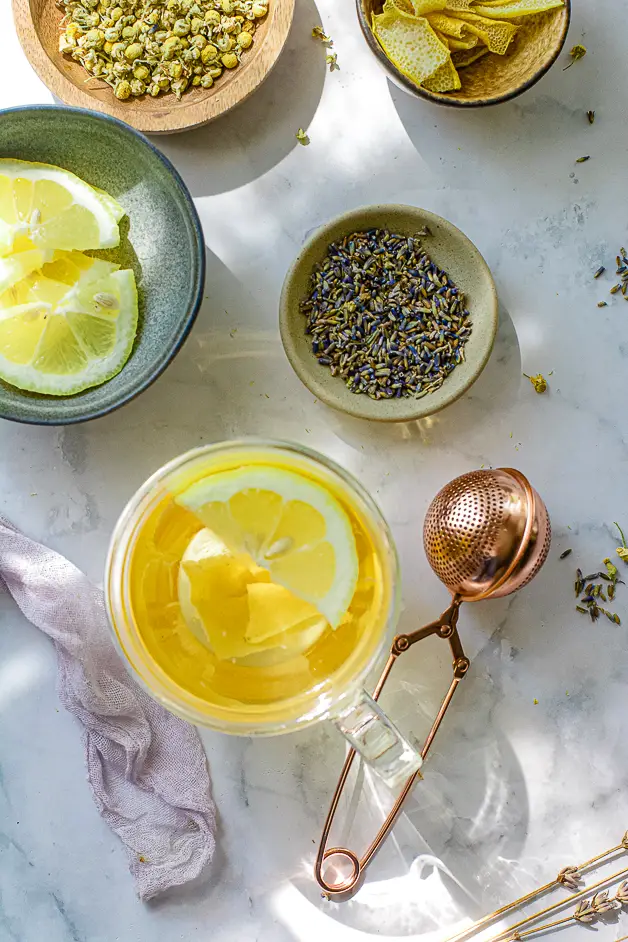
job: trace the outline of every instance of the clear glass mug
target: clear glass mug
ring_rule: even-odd
[[[387,654],[398,615],[399,582],[397,558],[390,531],[375,503],[355,479],[332,461],[300,445],[250,439],[201,447],[173,460],[153,474],[129,501],[114,530],[106,563],[105,594],[108,614],[115,642],[128,668],[149,694],[170,711],[195,724],[230,734],[272,735],[294,731],[324,720],[332,720],[348,741],[382,779],[394,788],[420,767],[421,757],[362,686],[370,673]],[[262,464],[289,471],[321,486],[339,502],[351,521],[359,564],[356,588],[345,619],[335,631],[330,628],[319,638],[305,637],[299,647],[241,658],[218,659],[213,650],[202,643],[181,593],[181,558],[192,537],[202,529],[204,524],[179,507],[175,499],[196,482],[214,474]]]

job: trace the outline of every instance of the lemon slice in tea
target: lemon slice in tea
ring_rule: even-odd
[[[245,659],[248,666],[265,666],[302,653],[313,644],[328,627],[327,621],[312,604],[305,601],[283,586],[272,582],[268,570],[256,564],[248,553],[234,553],[212,530],[202,529],[193,537],[183,555],[178,576],[178,599],[185,622],[197,639],[210,648],[220,660]]]
[[[114,207],[120,207],[111,197],[100,195],[91,187],[72,173],[53,166],[10,159],[0,159],[0,219],[3,224],[0,234],[0,246],[6,246],[7,240],[25,234],[41,251],[57,249],[97,249],[118,246],[120,237]]]
[[[31,275],[12,289],[11,293],[16,301],[14,306],[6,306],[6,293],[1,300],[0,317],[0,378],[19,388],[49,395],[69,395],[102,383],[118,373],[130,355],[137,328],[138,312],[137,293],[133,271],[112,271],[97,280],[84,282],[80,278],[74,286],[47,278],[40,273]]]
[[[193,512],[202,523],[226,545],[234,558],[250,557],[260,570],[256,582],[271,582],[286,589],[311,606],[309,614],[320,613],[334,629],[339,625],[354,595],[358,573],[358,560],[355,539],[349,518],[339,502],[323,487],[293,472],[270,466],[252,466],[210,475],[194,484],[176,498],[176,502]],[[251,641],[260,641],[266,630],[260,628],[249,634]],[[268,606],[274,605],[268,592]],[[259,601],[264,592],[257,591]]]

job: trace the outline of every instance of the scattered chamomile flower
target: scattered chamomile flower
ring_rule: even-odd
[[[534,388],[537,393],[542,394],[547,390],[548,386],[546,379],[540,373],[536,375],[532,376],[524,373],[524,376],[529,379]]]
[[[321,26],[315,26],[312,30],[311,34],[313,38],[320,40],[323,44],[329,47],[333,46],[333,40],[327,35],[325,33]]]
[[[310,139],[306,132],[301,128],[299,128],[295,135],[300,144],[306,146],[310,144]]]
[[[587,50],[585,46],[581,44],[577,44],[572,47],[569,54],[572,61],[563,69],[566,70],[572,66],[574,62],[582,58],[586,55]]]
[[[329,71],[332,72],[335,70],[341,70],[337,62],[337,53],[331,53],[326,56],[326,62],[329,66]]]
[[[617,547],[616,551],[618,556],[626,563],[628,563],[628,546],[627,546],[623,531],[617,522],[613,523],[617,528],[621,536],[622,546]]]

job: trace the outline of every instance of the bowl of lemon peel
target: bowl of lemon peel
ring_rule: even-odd
[[[113,411],[149,386],[174,358],[192,326],[202,299],[205,268],[204,238],[192,199],[175,169],[151,143],[122,122],[87,111],[53,106],[37,106],[0,111],[0,384],[0,417],[26,423],[58,425],[84,421]]]
[[[461,107],[478,107],[506,101],[520,94],[539,80],[557,59],[564,45],[570,20],[570,0],[357,0],[358,19],[368,45],[394,81],[417,96],[446,105]]]

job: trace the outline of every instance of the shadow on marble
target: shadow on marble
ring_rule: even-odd
[[[154,143],[172,160],[195,198],[213,195],[236,189],[262,176],[283,160],[291,151],[302,146],[296,141],[295,134],[300,127],[307,128],[316,112],[323,90],[326,66],[321,44],[311,38],[312,26],[322,21],[314,0],[297,0],[294,19],[285,47],[269,77],[250,98],[222,117],[203,127],[184,133],[153,138]]]
[[[484,667],[497,639],[474,660],[474,672],[460,689],[426,766],[423,781],[417,783],[394,830],[368,870],[363,886],[352,900],[338,904],[323,901],[311,875],[313,854],[292,882],[303,899],[333,921],[370,933],[376,924],[379,934],[417,937],[423,933],[452,928],[464,917],[474,919],[510,895],[517,895],[517,866],[527,836],[529,805],[524,775],[512,746],[500,728],[496,704],[500,692],[486,679]],[[360,854],[374,837],[394,798],[369,772],[360,767],[343,799],[329,846],[345,846]],[[384,706],[409,735],[408,725],[420,740],[428,729],[448,680],[447,667],[418,672],[416,663],[400,664],[391,696],[386,695]],[[322,822],[340,767],[326,771],[329,782],[327,800],[319,815]]]
[[[585,80],[573,71],[563,76],[560,60],[538,85],[514,100],[488,108],[467,109],[445,108],[432,103],[419,101],[389,81],[390,96],[399,118],[418,153],[436,173],[446,167],[449,184],[475,185],[480,182],[490,183],[490,192],[497,193],[501,186],[521,188],[551,182],[552,189],[560,188],[565,192],[573,191],[576,174],[575,157],[590,150],[579,151],[580,146],[590,147],[592,142],[591,130],[586,117],[587,102],[596,100],[596,76],[589,73]],[[539,143],[543,140],[541,160]],[[586,88],[580,87],[586,80]]]
[[[243,284],[216,255],[208,249],[205,297],[195,325],[180,354],[154,385],[125,407],[86,426],[72,427],[62,433],[62,453],[75,473],[91,463],[94,447],[98,448],[98,471],[106,485],[108,498],[121,508],[138,486],[165,461],[198,445],[251,435],[307,442],[317,418],[313,397],[296,379],[281,347],[274,299],[266,301]],[[125,462],[118,461],[120,453],[125,454]],[[90,430],[98,428],[97,440]]]
[[[466,436],[471,428],[479,435],[484,429],[494,427],[499,415],[507,415],[517,399],[521,385],[521,353],[516,329],[507,309],[500,302],[499,325],[494,349],[486,368],[466,395],[441,412],[413,422],[399,423],[376,423],[352,418],[333,410],[328,410],[330,424],[340,438],[355,447],[376,443],[382,446],[409,443],[448,447],[462,434]]]
[[[288,925],[300,908],[304,919],[315,911],[324,931],[326,919],[369,933],[375,930],[385,936],[413,936],[444,929],[452,932],[461,919],[474,919],[520,893],[520,862],[526,841],[530,811],[525,775],[508,736],[501,727],[500,710],[507,696],[507,674],[518,651],[503,643],[503,633],[515,596],[490,609],[495,617],[486,622],[487,609],[480,605],[481,638],[473,640],[473,616],[461,627],[463,642],[472,658],[472,670],[458,691],[424,769],[424,780],[416,784],[392,833],[372,863],[358,893],[349,902],[337,903],[323,901],[312,875],[315,845],[302,861],[291,882],[294,892],[283,916]],[[398,662],[393,678],[382,699],[384,708],[409,738],[421,743],[431,724],[452,674],[448,647],[431,638]],[[360,765],[343,797],[328,846],[343,846],[361,854],[377,832],[395,797]],[[316,845],[341,766],[341,758],[328,752],[331,741],[321,742],[319,752],[325,763],[309,764],[310,804],[319,803]],[[401,620],[416,623],[416,613],[406,611]],[[308,734],[314,739],[322,733],[314,729]],[[495,660],[502,664],[502,671],[495,671]]]

